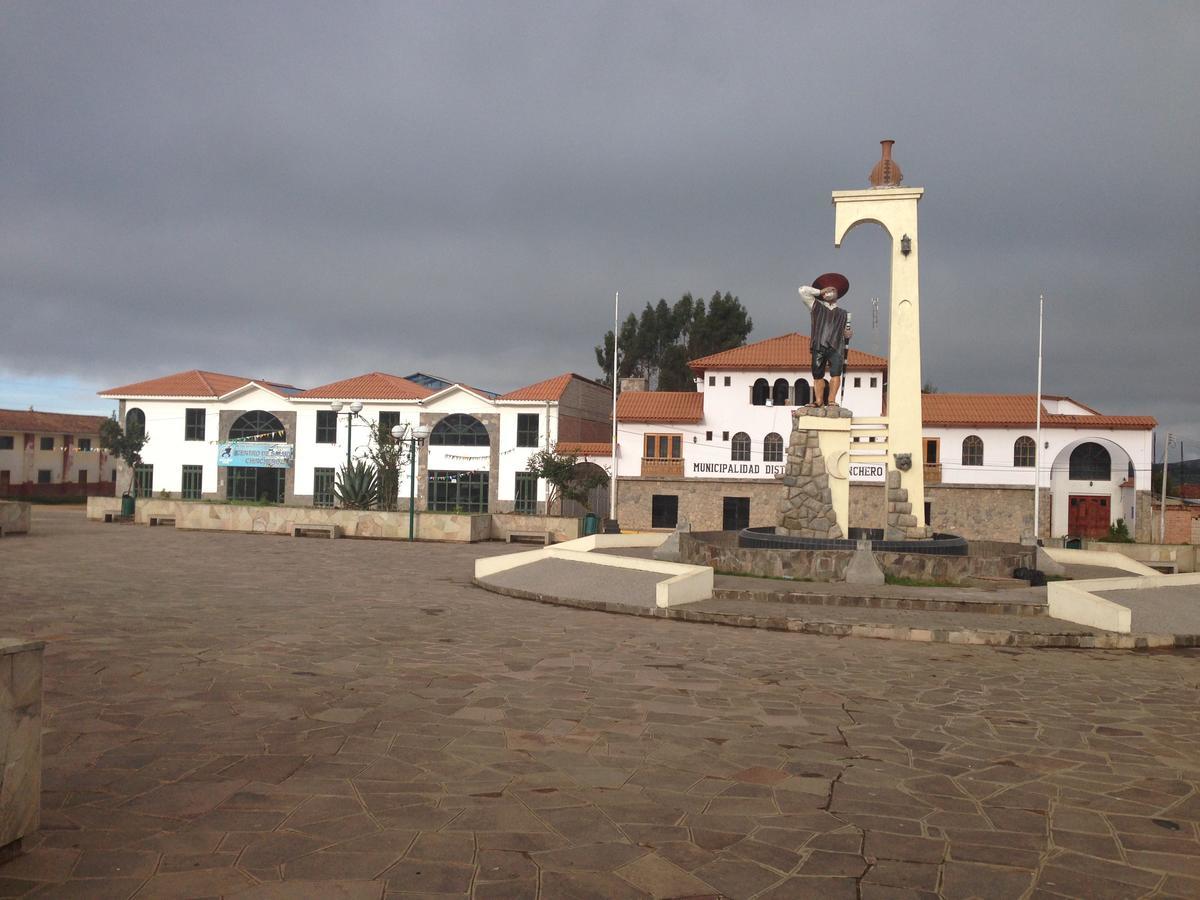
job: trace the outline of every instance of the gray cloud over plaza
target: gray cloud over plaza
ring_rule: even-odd
[[[946,391],[1033,392],[1039,292],[1047,294],[1045,390],[1071,395],[1108,413],[1153,414],[1164,428],[1200,441],[1200,416],[1194,396],[1200,200],[1195,160],[1200,140],[1200,9],[1194,3],[908,4],[159,3],[83,4],[20,2],[0,8],[0,267],[0,406],[24,405],[18,384],[68,377],[102,388],[193,367],[311,385],[368,371],[426,371],[503,391],[566,370],[597,376],[592,348],[610,325],[614,290],[627,311],[683,293],[735,292],[755,319],[752,340],[806,327],[794,288],[829,268],[849,275],[858,346],[873,351],[869,297],[887,295],[883,235],[859,228],[835,251],[830,190],[864,187],[881,138],[892,138],[907,183],[927,188],[921,211],[924,376]]]

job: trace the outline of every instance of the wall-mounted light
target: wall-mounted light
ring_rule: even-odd
[[[906,257],[910,254],[912,242],[910,237],[905,233],[900,240],[901,251],[902,255]]]

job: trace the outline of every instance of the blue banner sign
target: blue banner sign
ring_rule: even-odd
[[[291,468],[295,449],[290,443],[244,442],[220,443],[218,451],[218,467],[285,468]]]

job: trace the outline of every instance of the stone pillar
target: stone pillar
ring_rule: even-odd
[[[0,638],[0,864],[19,853],[22,839],[36,831],[40,824],[42,700],[42,656],[45,642]]]
[[[784,482],[784,494],[780,502],[778,533],[819,539],[840,539],[848,536],[849,485],[847,469],[850,433],[851,413],[845,408],[811,409],[801,407],[793,412],[793,426],[790,437],[784,473],[778,477]]]
[[[891,237],[891,285],[888,395],[887,399],[888,445],[893,457],[889,468],[897,469],[896,455],[908,455],[911,467],[899,473],[901,487],[908,493],[905,502],[911,505],[910,515],[915,516],[917,525],[924,526],[924,482],[922,443],[920,323],[918,260],[920,243],[917,228],[917,206],[924,190],[885,183],[881,187],[855,191],[835,191],[832,196],[835,209],[835,246],[840,246],[846,234],[858,224],[869,223],[880,225]],[[841,304],[849,309],[853,301]]]

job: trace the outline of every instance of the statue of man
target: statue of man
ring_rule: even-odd
[[[811,286],[800,286],[799,295],[811,313],[810,341],[812,358],[813,400],[809,405],[819,408],[827,406],[835,407],[844,369],[848,341],[852,336],[847,312],[836,305],[849,289],[848,278],[838,273],[825,273],[815,280]],[[825,374],[828,369],[830,381],[826,383]]]

